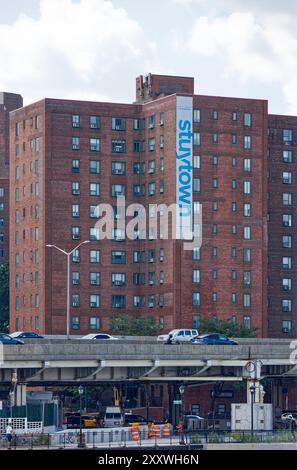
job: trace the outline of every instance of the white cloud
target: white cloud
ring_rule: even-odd
[[[107,99],[130,100],[134,98],[133,80],[138,74],[149,72],[155,61],[155,46],[146,37],[138,22],[130,18],[124,8],[115,8],[110,0],[40,0],[40,18],[34,19],[22,14],[12,25],[0,24],[0,55],[3,66],[0,70],[0,89],[22,93],[27,102],[47,96],[83,99]]]
[[[297,113],[297,103],[296,99],[297,91],[297,44],[296,31],[293,25],[295,20],[285,15],[267,15],[261,20],[250,12],[236,12],[226,16],[211,18],[204,16],[198,16],[185,44],[195,56],[210,57],[221,63],[224,76],[233,80],[237,78],[246,83],[251,80],[266,83],[278,83],[280,87],[288,106],[288,113]],[[186,47],[184,42],[181,47]]]

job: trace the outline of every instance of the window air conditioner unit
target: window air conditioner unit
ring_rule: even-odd
[[[154,258],[152,256],[149,260],[150,263],[153,263],[154,262]]]
[[[155,173],[153,172],[155,171],[154,168],[150,168],[148,172],[149,172],[149,174]]]
[[[114,285],[117,286],[122,286],[123,284],[123,282],[119,280],[118,281],[114,281]]]
[[[163,126],[164,124],[164,120],[160,120],[159,123],[160,126]]]
[[[161,149],[164,148],[164,143],[160,143],[160,147]]]
[[[118,145],[115,146],[115,151],[117,152],[121,152],[122,146]]]
[[[161,194],[164,193],[164,189],[162,186],[159,191]]]
[[[282,332],[283,330],[283,333],[289,333],[289,329],[287,328],[283,328]]]
[[[289,291],[289,286],[287,285],[283,285],[283,290],[287,291],[288,289]]]
[[[161,284],[165,283],[164,282],[163,278],[162,280],[161,278],[159,282],[161,283],[159,284]]]
[[[164,260],[164,256],[160,256],[159,260],[160,258],[160,262],[163,262]]]
[[[149,308],[155,307],[154,306],[153,302],[150,302],[149,304]]]
[[[154,124],[152,123],[149,124],[149,129],[153,129],[154,128]]]
[[[149,283],[150,285],[154,285],[154,281],[152,280],[150,280]]]
[[[118,304],[117,302],[115,305],[116,308],[119,308],[120,306],[119,302]]]

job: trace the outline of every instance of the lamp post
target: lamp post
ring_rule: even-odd
[[[181,438],[181,443],[183,444],[185,443],[184,436],[184,395],[185,389],[184,385],[180,385],[179,387],[179,391],[181,398],[181,423],[180,423],[182,427],[181,430],[182,431]]]
[[[67,324],[67,339],[69,339],[70,333],[70,257],[78,248],[84,244],[90,243],[90,240],[85,240],[78,245],[69,252],[66,251],[55,245],[47,244],[46,247],[55,249],[67,256],[67,320],[66,318]]]
[[[79,443],[78,447],[81,448],[83,447],[82,438],[82,396],[84,392],[84,388],[81,384],[78,388],[80,403],[80,421],[79,419],[80,427]]]
[[[253,411],[254,400],[255,390],[256,389],[255,385],[250,385],[249,389],[251,396],[251,433],[253,437],[254,426]]]

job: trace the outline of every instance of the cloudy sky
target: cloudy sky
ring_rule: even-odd
[[[269,112],[297,115],[297,2],[293,0],[54,0],[0,0],[0,90],[19,92],[24,96],[26,104],[46,96],[53,97],[130,102],[134,100],[134,81],[136,76],[150,72],[191,76],[195,77],[196,93],[215,95],[248,97],[269,99]]]

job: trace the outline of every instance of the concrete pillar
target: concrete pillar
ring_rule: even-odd
[[[263,387],[260,382],[259,380],[247,380],[247,403],[251,403],[251,399],[250,386],[254,386],[255,388],[253,399],[253,402],[256,403],[263,403],[264,401],[264,397],[265,393]]]
[[[16,386],[15,391],[15,405],[18,406],[24,406],[26,405],[26,401],[27,385],[25,384],[20,384]]]

